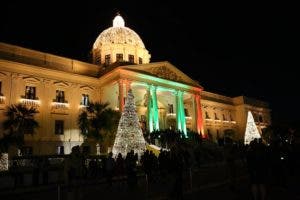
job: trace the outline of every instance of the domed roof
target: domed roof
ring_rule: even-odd
[[[120,15],[118,15],[114,18],[113,22],[113,26],[103,31],[98,37],[95,42],[92,49],[96,49],[101,48],[102,45],[119,44],[124,44],[136,46],[141,48],[145,48],[143,41],[141,39],[138,34],[131,29],[127,27],[125,27],[125,23],[123,19]]]

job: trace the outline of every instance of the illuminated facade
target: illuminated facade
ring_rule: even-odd
[[[40,125],[36,134],[25,136],[26,146],[36,154],[51,154],[60,152],[69,153],[72,146],[83,143],[77,124],[77,118],[80,111],[90,101],[109,102],[111,108],[122,111],[127,92],[131,88],[135,97],[135,102],[142,129],[150,131],[164,129],[176,129],[185,132],[190,129],[214,140],[218,137],[223,137],[224,130],[232,130],[237,133],[235,137],[242,140],[245,130],[247,111],[252,111],[259,130],[270,123],[270,111],[266,103],[241,96],[232,98],[204,91],[202,86],[167,61],[151,63],[149,53],[140,37],[132,30],[125,26],[125,23],[121,16],[116,16],[113,22],[113,26],[103,31],[96,40],[92,48],[93,64],[83,62],[32,50],[0,42],[0,121],[4,121],[4,114],[6,106],[20,102],[32,106],[36,106],[40,112],[36,117]]]

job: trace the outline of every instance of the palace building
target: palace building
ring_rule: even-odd
[[[78,116],[82,108],[88,105],[89,101],[109,102],[109,106],[116,110],[122,111],[128,90],[131,88],[135,97],[136,108],[142,128],[149,131],[167,129],[174,129],[182,131],[186,134],[188,130],[194,131],[214,141],[219,137],[223,137],[226,131],[234,132],[236,139],[242,139],[245,131],[247,116],[247,112],[251,111],[260,131],[271,123],[270,112],[268,103],[242,96],[236,97],[229,97],[205,91],[201,85],[167,61],[157,62],[150,62],[151,56],[138,34],[126,26],[122,17],[118,15],[113,19],[113,26],[103,31],[96,40],[92,48],[93,63],[88,63],[3,43],[0,43],[0,123],[4,122],[4,113],[8,105],[20,103],[30,106],[35,106],[40,112],[35,116],[40,125],[35,134],[25,135],[25,151],[35,154],[69,153],[73,145],[80,145],[83,141],[77,123]],[[3,127],[0,134],[3,135]]]

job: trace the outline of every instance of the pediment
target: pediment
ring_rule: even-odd
[[[39,79],[34,77],[28,77],[30,76],[26,77],[23,77],[23,79],[26,83],[31,84],[36,84],[40,82],[40,80]]]
[[[132,66],[128,67],[124,67],[124,69],[126,69],[130,70],[155,76],[160,78],[169,80],[177,82],[184,83],[195,86],[199,86],[201,87],[198,82],[195,81],[178,69],[175,66],[168,62],[156,62],[158,63],[153,63],[142,65]]]
[[[70,85],[65,82],[61,81],[57,81],[53,83],[56,87],[63,88],[70,87],[68,86]]]
[[[89,86],[83,85],[85,86],[80,86],[80,90],[83,91],[87,92],[91,92],[95,89],[94,88]]]
[[[6,77],[8,75],[6,73],[2,72],[0,72],[0,77]]]

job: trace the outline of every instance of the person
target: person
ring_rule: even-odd
[[[119,153],[117,157],[116,164],[116,175],[119,176],[119,177],[124,175],[124,160],[121,153]]]
[[[173,188],[171,196],[172,199],[183,199],[183,178],[184,162],[184,158],[182,149],[180,147],[176,147],[171,150],[171,159],[172,167],[173,177],[175,177]]]
[[[254,200],[265,200],[266,198],[266,185],[268,170],[266,151],[266,149],[262,141],[258,141],[256,138],[255,140],[251,141],[247,151],[247,162],[251,185],[251,192]]]
[[[225,152],[225,158],[227,169],[228,176],[229,180],[229,187],[232,192],[236,191],[236,187],[237,169],[236,156],[237,158],[236,152],[237,154],[237,149],[236,147],[231,140],[228,140],[226,143],[224,148]]]
[[[134,152],[132,149],[131,151],[127,153],[125,160],[127,173],[127,183],[130,190],[133,191],[135,188],[137,184],[137,176],[136,161],[136,157],[134,156]]]
[[[112,156],[113,155],[111,151],[108,155],[108,159],[107,157],[105,164],[105,169],[106,175],[108,186],[110,186],[111,188],[112,184],[112,179],[115,165],[115,161]]]
[[[78,145],[73,147],[70,156],[66,158],[64,168],[64,172],[65,182],[68,186],[69,192],[72,193],[73,199],[81,199],[80,183],[83,176],[84,158],[81,153],[80,151],[80,147]]]
[[[11,167],[10,168],[11,175],[14,177],[14,189],[18,187],[19,185],[23,183],[23,174],[19,171],[17,161],[13,161],[13,163]]]
[[[42,172],[43,184],[48,184],[48,174],[49,166],[49,162],[48,158],[44,158],[43,160],[42,167]]]

